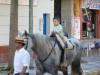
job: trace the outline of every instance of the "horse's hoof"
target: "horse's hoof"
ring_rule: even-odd
[[[63,63],[61,64],[60,65],[61,68],[66,68],[67,66],[67,64],[65,63]]]
[[[61,71],[66,71],[66,67],[59,67],[58,70]]]

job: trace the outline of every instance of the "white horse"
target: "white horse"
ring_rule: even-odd
[[[64,75],[68,75],[68,69],[66,66],[66,70],[62,69],[59,67],[62,53],[62,51],[59,46],[57,42],[51,37],[46,36],[39,34],[28,34],[25,30],[25,33],[23,33],[23,36],[27,39],[28,43],[26,44],[26,48],[28,49],[32,49],[37,55],[36,62],[35,60],[36,64],[36,68],[37,67],[36,71],[36,75],[42,75],[46,73],[49,73],[53,75],[58,75],[58,70],[62,71]],[[67,61],[66,65],[67,64],[68,66],[71,65],[72,75],[82,75],[81,60],[81,58],[82,46],[80,41],[76,39],[72,38],[70,40],[72,44],[76,45],[75,46],[73,50],[66,50],[67,52],[66,57]]]

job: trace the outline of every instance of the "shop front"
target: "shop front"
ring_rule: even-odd
[[[81,25],[82,29],[79,31],[82,33],[81,36],[82,39],[91,39],[89,38],[93,39],[97,39],[100,38],[100,0],[82,0],[82,19],[81,17],[82,21],[82,27]]]

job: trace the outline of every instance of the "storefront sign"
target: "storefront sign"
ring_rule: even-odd
[[[82,8],[86,8],[89,7],[91,9],[95,9],[100,10],[100,0],[82,0]]]
[[[75,34],[74,32],[74,38],[79,39],[80,39],[80,17],[75,17],[74,20],[74,30]]]

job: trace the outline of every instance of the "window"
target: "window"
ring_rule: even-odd
[[[85,38],[97,38],[98,32],[98,12],[97,14],[98,10],[90,10],[90,21],[86,22],[82,22],[82,37]]]

